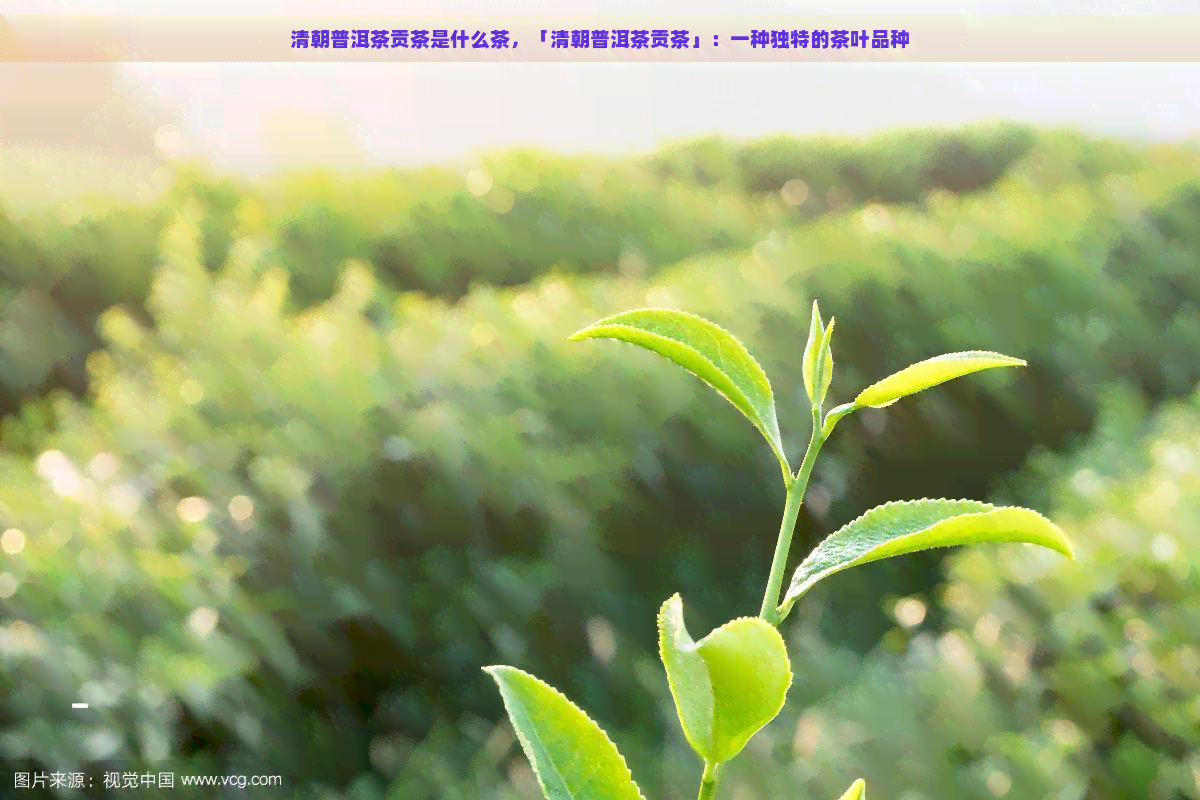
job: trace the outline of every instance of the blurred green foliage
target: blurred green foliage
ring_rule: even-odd
[[[0,614],[0,752],[10,769],[279,774],[298,798],[527,797],[531,783],[481,665],[511,662],[561,688],[611,732],[649,798],[690,796],[695,776],[655,653],[654,610],[675,590],[687,595],[696,635],[758,606],[783,499],[772,454],[734,408],[687,375],[633,349],[567,343],[566,336],[597,318],[639,305],[682,307],[738,332],[774,381],[786,451],[800,453],[808,436],[800,360],[813,296],[839,321],[839,368],[829,398],[839,403],[882,375],[939,352],[985,348],[1027,358],[1030,369],[954,383],[842,423],[815,471],[792,557],[798,561],[821,536],[879,502],[929,495],[983,497],[991,486],[1018,502],[1080,520],[1069,535],[1100,573],[1065,572],[1014,583],[1013,570],[1034,570],[1019,547],[953,561],[945,606],[926,601],[926,636],[894,631],[880,604],[930,589],[939,574],[934,556],[876,563],[822,584],[798,606],[791,635],[797,677],[788,711],[751,745],[738,779],[762,796],[833,797],[861,773],[882,797],[935,798],[1004,796],[1139,797],[1181,791],[1196,747],[1196,685],[1157,666],[1160,683],[1123,683],[1112,675],[1126,646],[1081,644],[1070,626],[1143,624],[1194,635],[1195,586],[1178,581],[1176,622],[1156,617],[1163,604],[1082,611],[1160,530],[1132,517],[1107,547],[1084,547],[1080,532],[1126,513],[1101,493],[1070,500],[1057,475],[1099,469],[1040,455],[1024,473],[993,483],[1039,449],[1069,451],[1094,426],[1101,394],[1120,384],[1132,406],[1189,394],[1200,379],[1200,163],[1182,146],[1134,147],[1014,127],[947,134],[914,133],[860,143],[690,144],[630,165],[521,153],[453,173],[449,170],[338,180],[316,176],[252,188],[188,177],[161,206],[66,229],[47,221],[3,222],[6,325],[0,335],[6,392],[27,399],[0,428]],[[1069,768],[1044,770],[1041,732],[1081,731]],[[54,383],[48,367],[87,354],[86,381]],[[1180,642],[1146,633],[1139,645],[1163,665]],[[1037,614],[1003,605],[1012,585],[1035,588]],[[1116,423],[1105,423],[1079,460],[1111,451]],[[965,684],[951,663],[961,650],[988,676]],[[1025,653],[1020,680],[1001,682],[1011,652]],[[1002,621],[994,639],[975,637],[986,614]],[[1162,528],[1183,554],[1195,532]],[[53,349],[29,348],[33,333],[48,331]],[[1142,441],[1132,432],[1115,447],[1134,454]]]
[[[98,344],[91,335],[97,315],[117,301],[141,307],[153,273],[157,240],[173,215],[189,200],[202,203],[202,261],[209,270],[219,269],[238,236],[261,232],[270,236],[276,262],[288,272],[292,307],[302,308],[330,297],[344,259],[369,259],[386,286],[459,298],[474,281],[500,285],[521,284],[554,268],[568,272],[618,272],[637,277],[701,251],[752,244],[772,229],[870,199],[911,203],[936,186],[967,192],[985,186],[1038,142],[1066,150],[1080,145],[1098,165],[1096,145],[1067,132],[1043,134],[1012,124],[957,131],[901,134],[866,142],[785,138],[740,144],[714,138],[675,145],[641,159],[556,156],[523,149],[480,159],[478,164],[349,175],[317,170],[252,186],[214,175],[197,164],[180,166],[172,189],[152,207],[99,206],[80,219],[47,212],[30,214],[18,223],[0,215],[0,316],[11,327],[31,303],[39,305],[25,329],[54,332],[55,342],[21,349],[0,342],[0,356],[22,361],[21,369],[0,362],[0,412],[12,411],[20,400],[59,387],[82,393],[87,382],[82,357]],[[1129,159],[1133,154],[1117,145],[1104,145],[1106,158]],[[25,293],[15,305],[11,293]]]

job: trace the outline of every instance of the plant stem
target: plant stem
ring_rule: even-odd
[[[716,788],[717,772],[720,766],[706,762],[702,777],[698,796],[698,800],[710,800],[714,797]]]
[[[767,586],[759,616],[777,628],[781,621],[778,606],[783,579],[795,525],[817,454],[832,428],[826,430],[822,428],[820,407],[816,405],[813,409],[813,424],[809,444],[801,465],[795,476],[784,475],[787,494],[784,512]],[[706,762],[700,785],[698,800],[712,800],[715,794],[718,766]]]
[[[812,435],[802,463],[795,477],[787,486],[787,497],[783,517],[774,555],[769,578],[759,616],[776,627],[781,622],[777,609],[792,538],[797,518],[816,457],[824,441],[819,409],[814,409]]]

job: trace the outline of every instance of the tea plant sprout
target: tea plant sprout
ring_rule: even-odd
[[[793,675],[780,627],[797,601],[820,580],[856,565],[933,548],[988,542],[1019,542],[1051,548],[1073,559],[1072,547],[1058,527],[1035,511],[968,500],[929,499],[887,503],[869,511],[824,539],[799,565],[783,593],[784,575],[794,527],[817,455],[839,421],[860,408],[883,408],[907,396],[979,370],[1026,365],[1021,359],[984,351],[954,352],[916,363],[862,390],[854,400],[823,411],[834,368],[831,343],[836,321],[824,324],[815,300],[802,368],[804,386],[811,403],[812,433],[800,466],[794,473],[784,453],[771,386],[764,371],[735,337],[712,322],[681,311],[642,308],[608,317],[573,334],[571,341],[606,338],[638,345],[666,357],[713,387],[746,416],[766,440],[780,464],[787,493],[783,517],[759,616],[734,619],[695,642],[685,626],[682,598],[676,593],[662,605],[658,620],[660,654],[684,735],[703,763],[698,800],[713,798],[720,770],[782,709]],[[507,665],[485,668],[497,683],[519,740],[548,800],[641,800],[642,796],[617,748],[595,722],[559,692],[532,675]],[[840,800],[865,800],[865,783],[859,778]]]

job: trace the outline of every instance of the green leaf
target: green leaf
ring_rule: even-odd
[[[613,743],[596,723],[558,691],[530,674],[509,666],[493,666],[484,668],[497,682],[506,708],[520,742],[534,770],[543,793],[550,800],[644,800],[624,760]]]
[[[788,470],[780,436],[772,390],[766,374],[741,343],[733,335],[714,323],[689,313],[662,309],[636,309],[603,319],[573,334],[569,339],[575,341],[590,338],[611,338],[635,344],[662,355],[688,370],[717,390],[745,415],[765,437],[783,466]]]
[[[934,548],[990,542],[1023,542],[1047,547],[1074,558],[1070,544],[1060,529],[1040,514],[1027,509],[1014,507],[996,507],[986,503],[967,500],[925,500],[893,502],[872,509],[823,540],[798,567],[780,608],[783,613],[812,586],[825,577],[848,568],[886,558]]]
[[[821,349],[822,340],[824,332],[824,325],[819,312],[818,303],[814,300],[809,334],[803,357],[802,374],[806,393],[815,406],[816,404],[814,388],[817,362]]]
[[[822,427],[822,439],[828,439],[837,423],[845,416],[853,411],[857,408],[853,402],[840,405],[832,409],[826,414]]]
[[[836,322],[835,317],[831,319],[823,334],[819,356],[817,361],[815,378],[817,397],[816,403],[819,408],[824,402],[832,377],[834,362],[831,347],[831,341]]]
[[[865,781],[860,778],[854,782],[850,788],[844,793],[840,800],[866,800],[865,785]]]
[[[864,389],[855,400],[855,406],[882,408],[901,398],[964,375],[990,368],[1010,366],[1027,366],[1025,361],[993,352],[979,351],[969,351],[943,355],[916,363]]]
[[[698,643],[693,641],[684,624],[682,599],[676,594],[663,604],[659,616],[660,652],[685,736],[695,751],[709,764],[724,763],[739,753],[751,737],[777,715],[783,706],[792,677],[785,644],[779,632],[767,622],[757,617],[736,619],[716,629]]]

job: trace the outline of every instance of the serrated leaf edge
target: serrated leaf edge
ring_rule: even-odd
[[[790,659],[787,654],[786,642],[775,627],[758,616],[744,616],[730,620],[712,631],[697,643],[697,648],[715,634],[737,624],[746,623],[754,624],[759,623],[772,633],[779,644],[784,656],[784,661],[787,673],[787,683],[781,695],[779,703],[773,707],[767,721],[752,733],[750,738],[752,738],[776,717],[786,704],[786,698],[794,680],[794,674],[791,669]],[[714,712],[713,727],[717,729],[717,708],[714,702]]]
[[[580,341],[590,337],[583,335],[594,329],[625,327],[643,334],[684,347],[719,373],[727,374],[709,359],[690,345],[677,340],[620,323],[610,321],[633,312],[663,312],[683,316],[716,327],[731,338],[741,349],[760,374],[767,386],[767,392],[773,413],[775,405],[774,391],[768,375],[743,342],[734,334],[715,322],[692,312],[658,307],[642,307],[619,312],[592,323],[568,337],[568,341]],[[753,418],[759,416],[748,396],[730,378],[730,383],[742,401],[753,413],[754,417],[748,417],[750,422],[764,437],[781,462],[787,464],[782,445],[782,439],[774,413],[770,420],[760,420]],[[717,387],[702,377],[684,367],[685,370],[725,397],[727,391]],[[744,411],[726,395],[727,400],[745,415]],[[774,426],[773,431],[768,427],[772,422]],[[637,346],[635,342],[626,343]]]
[[[857,559],[846,565],[810,576],[802,585],[806,587],[800,594],[793,595],[796,575],[808,560],[829,538],[874,514],[896,506],[910,506],[926,502],[965,502],[974,503],[987,507],[980,511],[966,512],[940,520],[931,525],[900,537],[889,540],[885,544],[900,542],[944,522],[968,516],[981,516],[998,510],[1013,509],[1034,514],[1057,528],[1053,521],[1035,510],[1017,506],[997,506],[987,502],[960,498],[956,499],[944,498],[922,498],[913,500],[891,501],[874,507],[827,536],[805,558],[797,567],[780,608],[789,610],[796,600],[816,583],[833,574],[866,563]],[[1074,560],[1074,550],[1064,535],[1068,551],[1062,554]],[[936,546],[927,549],[940,549],[944,546]],[[1062,553],[1057,548],[1047,548]],[[867,552],[874,552],[878,547]]]
[[[677,592],[666,600],[660,607],[658,616],[659,638],[659,653],[667,678],[669,687],[681,728],[693,749],[699,753],[700,748],[692,743],[679,706],[679,693],[671,670],[667,668],[666,639],[669,632],[665,628],[664,623],[668,607],[675,601],[679,603],[681,625],[686,641],[683,648],[684,652],[693,653],[698,649],[700,643],[696,641],[688,629],[683,611],[683,603],[681,595]],[[712,682],[707,662],[700,658],[710,693],[712,693]],[[712,750],[712,741],[703,742],[705,750]],[[714,696],[712,713],[715,718],[715,698]],[[712,720],[710,720],[709,738],[711,739]]]
[[[698,641],[694,640],[686,625],[686,618],[683,613],[683,603],[681,595],[677,592],[665,601],[660,608],[659,617],[660,625],[667,606],[678,597],[681,608],[680,615],[684,633],[691,642],[687,652],[695,652],[709,639],[732,625],[756,620],[764,623],[770,631],[774,633],[782,647],[788,676],[787,686],[782,700],[772,715],[772,720],[786,704],[786,696],[795,678],[787,652],[786,642],[776,628],[758,616],[743,616],[730,620],[711,631]],[[665,670],[673,700],[677,696],[674,681],[669,670]],[[701,658],[711,691],[712,684],[707,662]],[[665,654],[663,650],[664,639],[660,636],[660,659],[666,664]],[[712,727],[716,728],[716,705],[714,700]],[[709,742],[709,750],[713,743]],[[680,720],[682,727],[682,716]]]
[[[645,800],[622,753],[606,732],[590,715],[558,689],[533,674],[519,668],[506,665],[491,665],[481,669],[495,679],[495,670],[509,670],[529,678],[547,688],[565,702],[581,712],[585,718],[601,735],[606,742],[611,745],[619,760],[624,771],[625,776],[633,787],[637,795],[641,800]],[[526,751],[527,758],[538,779],[539,785],[545,792],[545,785],[539,767]],[[525,739],[524,733],[514,723],[513,728],[519,739]]]

